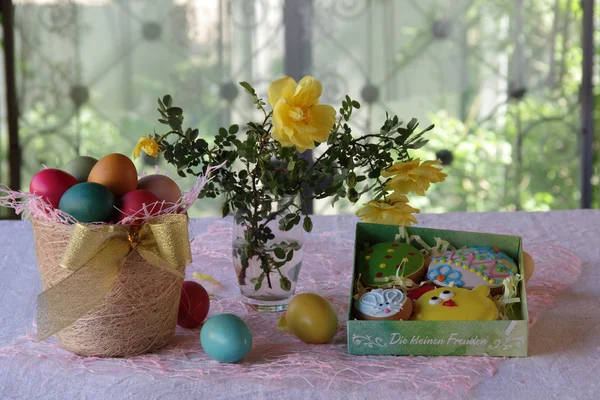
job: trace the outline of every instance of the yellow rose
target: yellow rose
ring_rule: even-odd
[[[425,191],[429,189],[430,184],[444,181],[446,176],[437,165],[442,163],[438,160],[429,160],[421,163],[419,158],[405,162],[397,162],[387,169],[382,171],[381,175],[384,177],[392,177],[385,185],[386,190],[392,190],[397,193],[402,194],[414,193],[423,196],[425,195]]]
[[[132,156],[133,159],[137,159],[140,155],[142,150],[149,156],[155,158],[157,157],[159,152],[160,152],[160,148],[158,144],[155,140],[150,137],[143,137],[139,139],[139,140],[136,146],[133,151]]]
[[[315,142],[320,143],[325,142],[335,122],[336,110],[330,105],[319,104],[319,99],[322,93],[322,87],[320,82],[310,76],[306,76],[297,83],[292,77],[284,77],[272,82],[268,90],[269,101],[273,109],[273,129],[271,136],[284,147],[295,147],[301,153],[308,149],[314,149]]]
[[[410,226],[413,223],[418,223],[413,213],[419,213],[419,209],[414,208],[407,204],[408,200],[405,196],[395,193],[386,197],[388,201],[371,201],[364,207],[358,210],[356,214],[364,222],[392,225]]]

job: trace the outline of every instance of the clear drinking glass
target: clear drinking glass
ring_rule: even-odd
[[[233,240],[233,252],[232,257],[241,293],[244,297],[246,302],[259,311],[272,312],[285,310],[295,292],[303,257],[303,230],[301,222],[288,231],[279,230],[281,220],[297,207],[298,200],[296,196],[289,196],[274,201],[264,200],[261,207],[271,211],[266,213],[267,217],[261,219],[253,225],[240,219],[241,211],[237,211],[234,219]],[[270,233],[270,238],[266,241],[252,240],[255,230]]]

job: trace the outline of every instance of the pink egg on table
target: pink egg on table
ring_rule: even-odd
[[[178,320],[177,324],[181,327],[186,328],[194,328],[200,325],[205,319],[208,313],[210,305],[210,299],[208,294],[204,287],[198,283],[193,281],[184,281],[182,288],[178,316]]]
[[[160,199],[150,192],[143,190],[135,190],[125,194],[119,201],[117,206],[120,211],[118,218],[119,222],[127,217],[135,215],[139,217],[134,220],[133,223],[137,222],[145,217],[146,213],[140,211],[145,208],[148,215],[157,215],[161,213],[162,209],[162,203]]]
[[[61,197],[71,187],[79,183],[75,177],[61,170],[55,169],[44,169],[34,175],[30,183],[30,193],[38,195],[51,204],[54,208],[58,208]]]

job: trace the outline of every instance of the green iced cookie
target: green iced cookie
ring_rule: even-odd
[[[361,275],[364,284],[374,287],[382,286],[393,282],[395,276],[402,276],[411,279],[418,284],[425,270],[424,265],[424,258],[418,249],[410,245],[403,243],[396,243],[386,242],[376,244],[370,247],[367,251],[360,254],[358,262],[357,270]]]

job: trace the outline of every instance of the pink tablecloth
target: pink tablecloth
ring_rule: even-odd
[[[331,345],[311,347],[275,330],[276,316],[255,313],[239,304],[230,257],[230,222],[213,219],[195,220],[192,225],[194,264],[187,270],[213,274],[224,286],[206,286],[214,295],[211,312],[233,312],[245,318],[254,333],[254,348],[242,365],[224,365],[208,360],[198,343],[198,331],[179,330],[171,346],[157,354],[122,360],[81,359],[59,349],[51,342],[35,343],[25,334],[32,331],[35,297],[39,290],[29,224],[25,222],[0,222],[0,243],[4,244],[2,252],[2,290],[0,344],[1,393],[3,398],[12,395],[19,398],[54,397],[127,398],[234,397],[239,395],[273,398],[283,396],[294,398],[362,398],[369,394],[379,398],[402,396],[440,397],[461,397],[468,393],[480,397],[496,398],[499,391],[512,398],[511,394],[572,393],[571,388],[576,384],[581,395],[593,393],[593,380],[586,384],[586,375],[599,359],[598,328],[594,322],[600,315],[593,299],[598,281],[598,270],[587,267],[600,259],[600,250],[584,245],[600,221],[600,211],[573,211],[545,213],[423,215],[420,220],[423,226],[519,234],[524,237],[525,245],[540,263],[538,272],[529,286],[530,312],[537,321],[530,331],[530,357],[526,359],[394,357],[354,357],[346,354],[344,325]],[[350,216],[314,218],[315,232],[306,236],[305,255],[299,291],[317,291],[332,300],[341,318],[345,315],[350,281],[352,239],[356,220]],[[569,288],[580,272],[578,256],[583,260],[585,278]],[[566,290],[554,304],[552,296]]]

